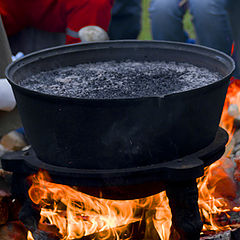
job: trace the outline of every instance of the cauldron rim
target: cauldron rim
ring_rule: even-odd
[[[36,95],[44,99],[46,98],[49,101],[59,101],[79,103],[89,103],[108,104],[120,103],[139,102],[154,99],[168,99],[172,97],[176,98],[179,94],[182,97],[191,95],[202,94],[212,88],[216,88],[222,85],[226,80],[227,82],[229,77],[234,72],[235,66],[234,60],[226,54],[218,50],[196,44],[183,43],[179,42],[166,41],[150,40],[113,40],[105,42],[97,42],[79,43],[68,45],[63,45],[55,47],[48,48],[41,50],[28,54],[21,58],[13,62],[6,67],[5,74],[8,82],[20,91],[25,94]],[[197,50],[201,50],[205,51],[209,54],[215,54],[224,58],[229,60],[229,65],[233,66],[229,69],[229,73],[225,75],[219,80],[209,84],[199,87],[183,91],[179,91],[161,95],[157,96],[131,97],[117,98],[82,98],[62,96],[44,93],[27,88],[19,85],[12,80],[14,73],[20,68],[34,61],[36,62],[43,57],[50,57],[56,55],[60,55],[65,53],[64,49],[67,49],[66,53],[69,52],[69,48],[75,49],[80,46],[96,46],[96,49],[110,48],[114,48],[119,44],[139,44],[135,47],[144,47],[146,42],[146,46],[150,44],[162,44],[161,48],[165,46],[168,50],[174,47],[179,47],[175,50],[180,50],[180,48],[189,51],[192,49]],[[84,48],[83,51],[87,51],[88,49]]]

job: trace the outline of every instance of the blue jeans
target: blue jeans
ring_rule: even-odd
[[[138,36],[141,30],[141,0],[114,0],[114,3],[112,11],[112,17],[108,33],[111,40],[124,39],[136,39]]]
[[[149,11],[150,13],[151,23],[153,39],[160,40],[164,40],[186,42],[186,37],[184,33],[182,20],[187,9],[189,9],[193,17],[192,21],[194,25],[197,37],[197,43],[205,46],[214,48],[224,52],[230,55],[232,44],[234,38],[236,49],[234,57],[237,67],[234,76],[240,79],[240,65],[239,50],[240,29],[239,25],[240,19],[240,0],[188,0],[188,4],[181,6],[179,4],[181,0],[152,0]]]

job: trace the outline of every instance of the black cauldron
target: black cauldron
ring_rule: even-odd
[[[234,69],[234,62],[229,56],[216,50],[196,45],[169,42],[151,41],[109,41],[109,42],[78,44],[56,47],[33,53],[9,65],[6,71],[7,78],[12,86],[27,137],[38,157],[42,161],[53,165],[81,169],[118,169],[144,166],[169,161],[197,151],[207,146],[214,140],[220,119],[230,77]],[[111,60],[122,61],[126,60],[149,61],[165,61],[186,62],[218,72],[223,76],[219,81],[197,89],[155,97],[144,97],[127,99],[80,99],[49,95],[29,90],[18,85],[21,80],[34,74],[45,71],[67,66],[74,66],[81,63],[90,63]]]

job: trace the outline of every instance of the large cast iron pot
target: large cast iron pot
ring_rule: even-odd
[[[37,155],[41,160],[50,164],[72,168],[93,169],[116,169],[149,165],[171,160],[197,151],[211,143],[215,136],[218,126],[230,77],[234,69],[234,64],[232,59],[223,53],[204,47],[179,43],[151,41],[108,41],[110,42],[80,44],[64,46],[49,49],[31,54],[12,64],[6,69],[6,76],[13,88],[15,96],[27,137]],[[84,63],[114,60],[130,60],[143,61],[168,61],[185,62],[216,71],[222,74],[222,79],[215,83],[193,90],[156,97],[146,97],[130,99],[94,99],[90,100],[53,96],[29,90],[18,85],[21,80],[33,74],[52,69]]]

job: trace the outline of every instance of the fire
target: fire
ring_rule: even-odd
[[[237,198],[237,190],[238,186],[234,178],[234,169],[236,165],[235,161],[229,157],[231,150],[230,148],[229,152],[226,152],[224,157],[219,160],[206,169],[203,178],[198,179],[199,199],[199,207],[201,216],[204,223],[203,231],[222,231],[231,229],[231,222],[229,225],[229,221],[221,221],[225,218],[226,219],[230,218],[229,212],[235,212],[239,211],[239,206]],[[235,131],[234,124],[234,119],[240,119],[240,114],[239,110],[240,104],[240,81],[232,79],[233,80],[228,89],[228,90],[223,110],[220,125],[222,127],[228,132],[230,138],[229,140],[229,144]]]
[[[225,213],[229,212],[233,207],[233,200],[236,198],[237,186],[232,177],[232,174],[227,171],[234,168],[233,162],[227,158],[222,158],[210,166],[206,171],[204,176],[198,180],[199,198],[199,207],[201,216],[204,223],[203,231],[211,231],[209,230],[218,231],[222,231],[231,229],[231,227],[227,224],[222,225],[222,221],[218,221],[218,216]]]
[[[221,118],[220,125],[223,128],[228,132],[230,139],[229,137],[230,141],[235,131],[234,124],[234,119],[236,118],[240,120],[240,80],[234,80],[232,77],[232,83],[229,85],[225,101]]]
[[[168,199],[165,192],[146,198],[140,199],[121,201],[115,201],[106,199],[96,198],[80,192],[77,189],[64,185],[53,183],[45,172],[41,171],[32,177],[32,185],[29,190],[29,195],[33,203],[37,206],[41,208],[41,217],[38,228],[43,230],[54,229],[55,234],[59,234],[62,240],[78,239],[84,236],[97,236],[98,239],[107,239],[111,236],[115,239],[131,239],[131,229],[127,229],[133,224],[138,224],[140,228],[143,217],[146,222],[146,227],[145,232],[151,231],[150,225],[154,228],[162,240],[169,240],[171,231],[171,211],[168,203]],[[203,177],[198,180],[200,214],[204,225],[202,234],[208,231],[222,231],[231,229],[232,225],[230,220],[231,214],[240,212],[240,197],[238,200],[237,192],[238,186],[236,182],[236,177],[240,177],[240,169],[238,175],[233,173],[237,163],[240,167],[240,160],[235,162],[229,156],[228,152],[224,157],[207,168]],[[226,100],[224,106],[220,124],[229,133],[231,141],[234,132],[234,119],[240,119],[240,81],[233,81],[228,90]],[[123,232],[129,232],[128,236],[121,237]],[[28,240],[34,240],[29,231]]]
[[[33,184],[29,190],[29,195],[34,204],[41,206],[41,217],[40,224],[49,223],[58,227],[60,233],[64,238],[62,239],[74,239],[93,234],[96,232],[104,232],[105,230],[109,230],[113,231],[113,229],[119,226],[123,226],[134,222],[139,221],[139,217],[134,217],[134,211],[138,204],[128,201],[114,201],[95,198],[80,192],[68,186],[53,183],[46,180],[46,176],[43,172],[39,172],[39,174],[33,178]]]
[[[27,240],[34,240],[34,239],[30,231],[28,231],[27,238]]]
[[[167,197],[166,192],[163,192],[159,197],[159,203],[157,207],[156,208],[156,213],[155,218],[153,221],[155,227],[161,239],[162,240],[168,240],[170,237],[172,221],[171,220],[172,216]]]
[[[110,200],[93,197],[78,191],[71,187],[50,182],[48,176],[45,172],[41,171],[32,177],[32,185],[29,190],[29,195],[33,203],[41,207],[41,217],[39,225],[39,229],[48,229],[43,225],[52,225],[56,226],[55,233],[60,235],[63,240],[78,239],[84,236],[88,236],[93,234],[97,234],[98,239],[108,239],[111,235],[116,239],[120,239],[121,233],[125,231],[132,223],[140,224],[143,217],[142,215],[149,216],[163,240],[167,240],[170,234],[171,218],[171,213],[169,210],[168,205],[162,205],[161,203],[167,200],[165,192],[143,199],[120,201]],[[169,221],[163,221],[159,214],[163,209],[169,216],[165,215],[165,219]],[[30,233],[27,240],[32,240]],[[169,230],[169,234],[165,232]]]

